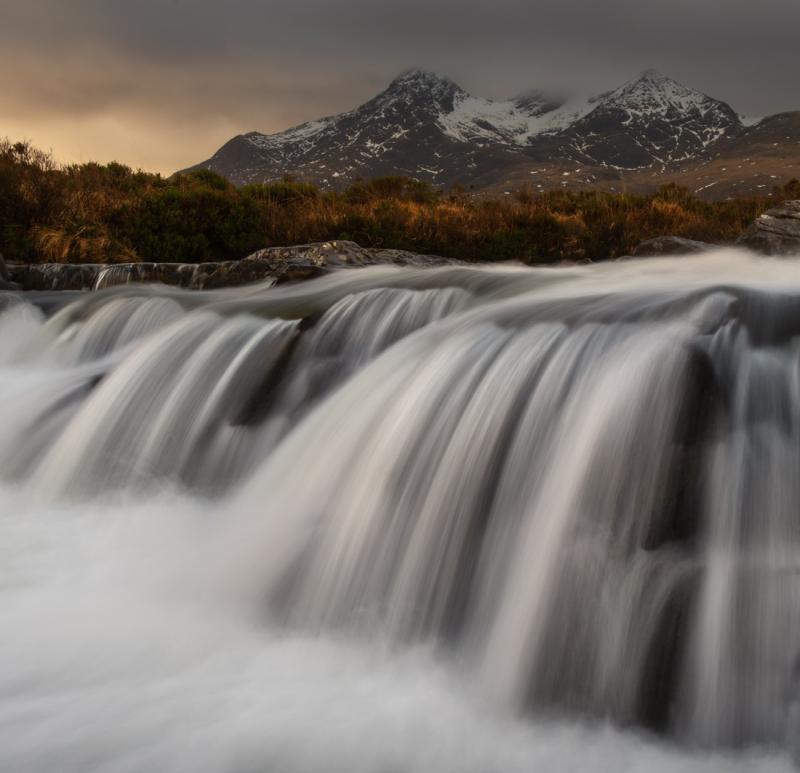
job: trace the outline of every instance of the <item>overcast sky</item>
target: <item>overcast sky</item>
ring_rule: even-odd
[[[800,108],[800,0],[260,0],[0,0],[0,136],[31,139],[63,160],[119,160],[136,167],[167,172],[207,158],[228,138],[246,130],[276,131],[307,120],[351,108],[375,94],[399,71],[420,66],[444,73],[474,94],[500,98],[537,88],[594,92],[613,88],[649,66],[725,101],[744,114],[759,115]]]

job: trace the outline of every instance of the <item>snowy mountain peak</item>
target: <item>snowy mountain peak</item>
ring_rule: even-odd
[[[675,82],[654,68],[649,68],[643,71],[642,71],[636,80],[649,82],[654,84],[658,84],[666,82]]]
[[[390,88],[394,86],[419,84],[431,87],[443,83],[453,83],[450,79],[434,71],[418,68],[412,68],[402,72],[390,82]]]
[[[419,69],[406,71],[393,79],[384,93],[408,93],[416,95],[428,94],[436,98],[440,98],[463,92],[461,88],[450,79],[431,71]]]
[[[634,79],[623,85],[605,97],[601,102],[606,106],[625,110],[639,114],[662,114],[676,111],[688,113],[696,110],[703,114],[714,108],[725,105],[701,92],[687,87],[653,69],[648,69]]]
[[[743,128],[739,118],[729,106],[699,91],[687,87],[653,69],[649,69],[616,89],[592,100],[592,109],[568,127],[570,155],[587,163],[628,170],[658,167],[662,169],[697,157],[722,139],[736,136]]]

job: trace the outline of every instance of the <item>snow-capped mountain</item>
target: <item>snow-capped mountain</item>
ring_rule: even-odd
[[[737,136],[744,128],[739,117],[730,106],[664,76],[654,70],[648,70],[636,79],[595,100],[593,108],[565,129],[564,137],[569,156],[584,163],[630,170],[654,166],[664,168],[699,157],[721,140]]]
[[[399,75],[383,92],[354,110],[301,125],[280,133],[267,135],[255,132],[235,137],[199,167],[214,169],[238,184],[276,180],[287,175],[335,188],[353,181],[387,175],[405,175],[443,186],[456,184],[477,189],[497,188],[541,173],[536,187],[550,187],[558,177],[560,186],[618,181],[628,176],[660,176],[710,161],[751,130],[730,106],[651,70],[615,89],[596,96],[562,101],[535,90],[505,102],[472,96],[449,79],[419,69]]]
[[[516,141],[528,131],[527,120],[540,109],[536,104],[524,109],[513,104],[475,100],[452,81],[424,71],[413,71],[396,78],[387,89],[355,110],[302,125],[277,134],[267,135],[254,132],[236,137],[224,146],[208,161],[200,165],[222,173],[237,184],[279,179],[288,173],[329,187],[361,178],[400,174],[444,184],[454,181],[459,175],[472,177],[479,171],[503,167],[526,143]],[[470,117],[461,114],[463,105],[470,105]]]

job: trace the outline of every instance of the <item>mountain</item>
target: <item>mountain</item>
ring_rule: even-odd
[[[757,166],[761,157],[770,157],[769,178],[775,185],[797,175],[800,164],[800,112],[771,117],[756,123],[745,121],[727,104],[685,86],[651,69],[616,89],[591,97],[563,101],[536,90],[503,102],[472,96],[450,80],[426,71],[416,70],[399,75],[382,93],[353,110],[270,135],[254,132],[237,136],[197,167],[215,170],[239,185],[280,179],[288,174],[332,189],[355,181],[389,175],[405,175],[447,188],[456,184],[474,189],[499,191],[530,184],[537,189],[594,187],[643,190],[676,178],[708,196],[753,193],[767,187],[758,174],[733,181],[738,156]]]
[[[278,134],[266,135],[255,132],[236,137],[223,146],[210,160],[200,165],[219,172],[238,184],[280,179],[287,173],[328,186],[379,176],[402,174],[442,184],[454,183],[464,169],[470,177],[502,167],[512,161],[521,149],[515,139],[527,130],[527,121],[541,109],[535,101],[522,107],[510,103],[503,105],[473,98],[451,81],[426,72],[414,71],[398,77],[379,95],[352,111],[305,124]],[[464,115],[464,106],[478,111],[472,121]]]
[[[653,70],[648,70],[635,80],[596,100],[592,109],[565,130],[565,152],[571,151],[570,156],[581,163],[603,165],[625,170],[646,168],[653,166],[666,168],[700,155],[723,138],[737,136],[744,129],[741,120],[730,106],[678,83]]]

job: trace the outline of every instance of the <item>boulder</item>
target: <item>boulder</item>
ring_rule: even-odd
[[[800,255],[800,200],[786,201],[779,206],[768,210],[758,218],[748,230],[737,240],[737,244],[765,255],[776,256]]]
[[[633,257],[673,256],[695,254],[715,249],[715,245],[681,237],[668,235],[647,240],[639,244],[633,251]]]

